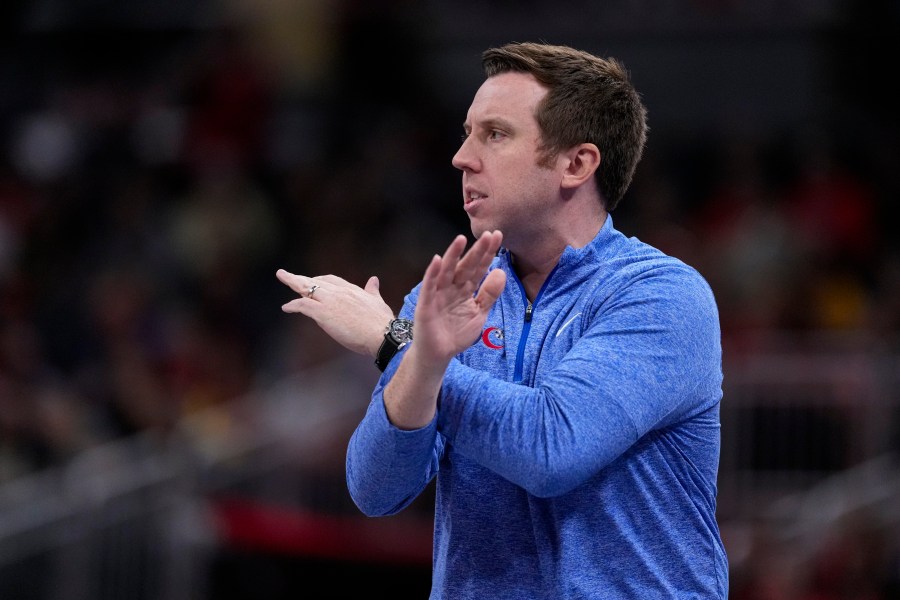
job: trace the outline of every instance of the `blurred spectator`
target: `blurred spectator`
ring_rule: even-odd
[[[888,571],[887,555],[888,547],[885,528],[871,514],[851,514],[830,531],[823,532],[824,539],[811,559],[808,579],[798,600],[888,600],[897,596],[891,595],[883,574]]]
[[[715,177],[708,196],[704,198],[694,216],[693,226],[704,243],[698,266],[707,275],[719,301],[723,330],[733,338],[781,326],[792,283],[803,268],[802,259],[797,254],[794,237],[789,224],[779,210],[777,194],[766,168],[764,143],[755,138],[729,138],[724,141],[718,152],[718,162],[713,169]]]
[[[832,138],[820,131],[800,139],[797,154],[798,171],[783,195],[782,208],[786,223],[797,246],[795,253],[806,268],[806,289],[801,288],[804,307],[798,307],[794,315],[803,318],[802,326],[812,329],[858,329],[867,325],[869,318],[871,287],[878,265],[876,252],[881,248],[874,192],[870,185],[859,178],[840,162]]]

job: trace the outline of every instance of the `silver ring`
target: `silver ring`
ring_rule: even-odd
[[[313,295],[318,288],[319,290],[320,286],[318,285],[314,285],[309,288],[309,289],[307,293],[307,298],[312,299]]]

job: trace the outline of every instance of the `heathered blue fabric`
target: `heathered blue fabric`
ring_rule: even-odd
[[[508,254],[502,250],[491,267],[507,271],[507,286],[485,323],[492,330],[452,361],[445,376],[435,420],[423,429],[401,432],[386,419],[382,395],[404,352],[394,358],[374,390],[369,409],[351,439],[347,456],[347,482],[354,501],[368,515],[389,515],[404,509],[437,476],[434,540],[434,563],[431,599],[687,599],[727,598],[727,560],[715,517],[720,438],[719,409],[722,392],[720,331],[715,300],[705,280],[691,267],[615,230],[610,216],[595,239],[583,249],[567,248],[534,302],[531,322],[525,323],[527,301]],[[410,293],[400,314],[412,318],[419,288]],[[515,381],[518,357],[522,381]]]

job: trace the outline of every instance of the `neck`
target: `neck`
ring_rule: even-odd
[[[532,239],[522,248],[507,246],[513,257],[513,266],[524,288],[527,297],[530,301],[534,300],[549,275],[559,262],[560,258],[567,247],[582,248],[591,242],[596,236],[605,222],[607,215],[605,210],[599,219],[585,219],[578,223],[572,223],[572,228],[566,230],[567,234],[559,234],[550,230],[540,241]]]

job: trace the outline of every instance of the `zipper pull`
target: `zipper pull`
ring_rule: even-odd
[[[531,322],[532,318],[533,308],[533,306],[531,302],[529,302],[526,308],[525,315],[525,322]]]

